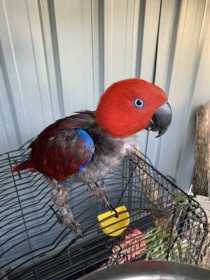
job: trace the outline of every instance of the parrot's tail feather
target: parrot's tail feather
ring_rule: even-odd
[[[29,169],[34,169],[33,165],[31,161],[28,160],[23,162],[19,164],[18,164],[13,167],[12,168],[12,172],[18,172],[22,170]]]

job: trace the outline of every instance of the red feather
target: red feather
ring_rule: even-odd
[[[19,164],[18,164],[12,168],[13,173],[14,172],[18,172],[26,169],[34,169],[33,164],[30,160],[26,160],[28,161],[23,162]]]
[[[146,128],[150,121],[157,108],[166,102],[167,97],[161,88],[155,85],[146,81],[138,79],[129,79],[115,83],[108,88],[102,96],[99,103],[96,113],[96,118],[98,123],[103,129],[114,137],[120,137],[124,138],[134,134]],[[144,108],[139,109],[134,106],[134,100],[137,98],[143,99],[145,104]]]
[[[63,119],[59,120],[46,128],[31,144],[29,147],[31,150],[30,159],[26,161],[15,166],[13,169],[14,172],[32,168],[42,173],[50,178],[56,179],[58,181],[62,181],[66,179],[73,174],[80,170],[80,166],[84,164],[89,161],[92,157],[93,151],[86,148],[84,143],[79,137],[74,128],[82,128],[84,129],[90,125],[94,122],[94,112],[85,111]]]

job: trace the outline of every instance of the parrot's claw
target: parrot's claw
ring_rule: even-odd
[[[61,222],[61,224],[63,224],[67,226],[71,229],[76,233],[81,236],[84,234],[82,234],[81,225],[77,222],[76,222],[70,209],[64,208],[66,207],[61,207],[59,210],[59,214],[57,213],[58,217],[59,215],[59,219]]]
[[[67,226],[76,233],[82,237],[83,237],[83,234],[81,229],[81,225],[74,220],[72,213],[65,208],[62,208],[56,211],[52,205],[50,205],[50,207],[53,211],[56,217],[59,224],[65,225]]]
[[[81,237],[84,237],[84,235],[81,229],[81,225],[80,224],[76,222],[72,222],[72,223],[67,225],[68,227]]]

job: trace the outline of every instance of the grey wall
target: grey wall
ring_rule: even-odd
[[[17,147],[28,139],[34,136],[47,125],[56,119],[80,109],[94,109],[104,87],[117,80],[137,76],[155,82],[167,91],[174,111],[173,122],[167,134],[161,139],[156,139],[151,134],[148,138],[144,132],[138,136],[141,149],[145,151],[147,142],[148,155],[159,169],[175,178],[179,184],[186,186],[190,183],[193,167],[193,142],[194,112],[199,105],[210,99],[210,1],[196,0],[91,0],[0,0],[0,152],[4,152]]]

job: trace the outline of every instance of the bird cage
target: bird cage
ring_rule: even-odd
[[[53,280],[76,279],[88,272],[127,262],[144,259],[149,260],[153,259],[174,261],[183,263],[196,264],[201,260],[203,244],[208,233],[207,220],[205,212],[196,201],[185,193],[166,177],[159,172],[140,155],[134,153],[126,157],[120,165],[104,178],[101,178],[109,201],[119,210],[119,218],[93,197],[84,183],[66,181],[65,186],[72,189],[69,203],[76,219],[81,225],[83,236],[78,235],[67,226],[60,224],[51,197],[52,188],[48,179],[38,172],[24,171],[15,174],[11,172],[11,167],[27,158],[28,154],[27,148],[30,143],[27,143],[19,149],[0,155],[0,206],[1,210],[0,221],[0,280]]]

